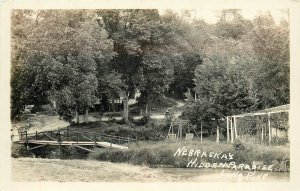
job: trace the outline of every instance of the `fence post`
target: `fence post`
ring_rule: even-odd
[[[271,145],[272,133],[271,135],[272,132],[270,118],[270,113],[268,113],[268,130],[269,138],[268,142],[269,140],[269,145]]]
[[[27,131],[25,131],[26,141],[26,148],[28,151],[28,140]]]
[[[202,144],[203,132],[203,130],[202,121],[200,125],[201,125],[201,138],[200,139]]]
[[[233,123],[233,119],[234,118],[230,117],[230,130],[231,134],[230,132],[231,136],[231,143],[235,142],[234,141],[234,134]]]
[[[238,138],[237,127],[237,117],[234,117],[234,128],[235,134],[235,138]]]
[[[60,159],[62,154],[61,149],[61,141],[60,130],[58,127],[58,136],[57,140],[58,138],[59,149],[59,153]]]
[[[35,138],[37,141],[37,137],[38,135],[37,130],[36,129],[36,134]]]
[[[127,140],[128,146],[129,148],[130,141],[129,137],[127,137]]]
[[[227,115],[226,120],[226,124],[227,126],[226,125],[227,129],[227,143],[229,143],[229,118]]]

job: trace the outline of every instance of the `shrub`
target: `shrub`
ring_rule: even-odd
[[[211,142],[201,143],[197,141],[163,142],[152,142],[148,141],[138,142],[130,145],[130,150],[120,151],[115,150],[103,149],[104,151],[94,153],[90,155],[93,158],[99,160],[105,160],[113,162],[126,162],[141,165],[146,165],[151,167],[162,166],[170,166],[184,169],[190,160],[194,159],[194,156],[191,157],[187,156],[174,157],[174,154],[178,148],[185,146],[187,149],[196,148],[202,151],[219,153],[221,152],[228,155],[229,152],[233,154],[233,160],[227,159],[222,159],[222,160],[212,157],[198,157],[198,163],[205,162],[213,163],[234,161],[238,164],[252,164],[253,161],[260,161],[266,165],[271,165],[276,161],[280,162],[289,160],[289,150],[281,148],[258,145],[250,145],[237,140],[233,145],[229,144],[218,144]]]
[[[28,151],[27,150],[25,145],[16,144],[12,144],[11,151],[11,157],[15,158],[24,157],[34,157],[34,154],[32,152]]]
[[[133,123],[137,125],[139,126],[142,126],[147,124],[151,119],[149,115],[147,115],[138,120]]]
[[[121,113],[119,112],[107,112],[102,115],[105,117],[121,117]]]
[[[240,141],[242,140],[236,139],[233,144],[233,147],[235,151],[244,151],[246,149],[245,145]]]
[[[124,117],[122,119],[117,121],[117,120],[114,121],[118,124],[122,124],[120,125],[125,124],[126,124],[126,121]]]

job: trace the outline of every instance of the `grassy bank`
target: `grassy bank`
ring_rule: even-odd
[[[174,156],[175,153],[179,148],[186,147],[187,151],[200,149],[203,152],[209,152],[226,154],[227,158],[208,157],[198,157],[198,162],[218,163],[223,162],[229,162],[233,161],[238,164],[247,164],[251,165],[253,161],[257,161],[265,165],[269,165],[276,164],[289,159],[290,154],[289,152],[289,148],[281,147],[258,145],[253,145],[242,143],[238,140],[233,144],[217,144],[213,142],[207,142],[201,143],[198,141],[183,141],[181,142],[141,142],[131,145],[130,150],[118,150],[100,149],[95,152],[90,154],[90,158],[102,161],[119,162],[125,162],[133,164],[144,165],[151,167],[164,166],[180,168],[186,167],[188,162],[195,158],[195,156]],[[233,155],[233,159],[228,158],[229,153]]]
[[[49,181],[72,182],[82,181],[87,182],[130,182],[154,182],[171,181],[175,181],[178,179],[167,176],[156,170],[143,166],[137,166],[126,164],[116,164],[108,162],[91,161],[81,160],[67,160],[49,159],[27,158],[17,158],[19,159],[12,158],[12,175],[13,181]]]
[[[86,130],[86,131],[99,133],[119,136],[133,138],[133,139],[137,139],[141,141],[155,141],[164,140],[166,137],[168,132],[169,126],[170,125],[166,124],[164,120],[158,120],[152,119],[143,123],[144,122],[142,121],[147,119],[143,118],[139,120],[135,120],[135,123],[131,123],[125,124],[125,123],[121,121],[99,122],[92,122],[88,124],[75,124],[70,126],[69,129],[74,131],[78,130],[79,131]]]
[[[169,127],[163,120],[150,120],[149,122],[141,126],[131,123],[125,124],[114,122],[94,122],[87,124],[78,124],[68,127],[70,131],[69,137],[75,136],[70,132],[84,131],[127,137],[139,140],[138,142],[129,144],[130,150],[96,149],[94,153],[90,154],[88,158],[103,161],[107,161],[117,163],[128,163],[136,165],[145,165],[151,167],[165,166],[179,168],[185,168],[190,161],[196,156],[179,156],[174,157],[175,152],[179,149],[185,147],[188,152],[192,149],[204,152],[222,153],[221,155],[225,154],[226,156],[233,155],[231,159],[227,157],[222,159],[214,157],[196,157],[199,163],[221,163],[234,161],[237,164],[247,164],[252,165],[254,161],[264,165],[276,165],[279,167],[285,161],[289,161],[290,155],[289,146],[272,146],[253,144],[249,144],[236,140],[234,144],[228,144],[224,142],[217,144],[208,138],[202,143],[199,140],[189,141],[167,142],[166,138]],[[12,157],[16,158],[30,156],[52,158],[56,158],[61,157],[57,147],[53,147],[49,146],[41,148],[28,152],[24,146],[16,145],[12,145]],[[79,154],[87,154],[87,152],[71,146],[69,147],[62,147],[62,156],[67,156]],[[82,141],[86,141],[84,137],[74,137],[74,140]]]

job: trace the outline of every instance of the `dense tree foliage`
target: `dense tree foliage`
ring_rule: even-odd
[[[128,121],[128,101],[137,92],[141,93],[138,102],[147,108],[148,104],[162,95],[170,95],[182,99],[187,91],[195,93],[197,97],[188,95],[188,101],[184,112],[185,116],[195,124],[214,121],[218,124],[225,116],[289,103],[289,29],[288,21],[283,20],[281,24],[275,24],[272,17],[268,14],[259,15],[253,20],[244,19],[237,9],[220,11],[219,21],[215,24],[208,24],[199,19],[188,19],[169,10],[160,15],[158,10],[125,9],[112,10],[16,10],[12,12],[12,74],[11,78],[12,96],[12,118],[16,117],[27,103],[38,106],[52,102],[56,102],[58,114],[65,120],[72,121],[75,116],[93,107],[98,100],[112,100],[123,97],[123,118]]]
[[[37,105],[46,103],[52,100],[57,100],[58,114],[62,116],[68,121],[72,120],[74,114],[93,106],[96,99],[96,93],[98,85],[97,75],[97,64],[105,61],[113,56],[110,52],[112,49],[112,43],[107,37],[106,31],[100,28],[95,20],[92,20],[92,14],[85,11],[60,11],[48,10],[50,11],[24,12],[15,11],[13,14],[13,22],[19,22],[18,14],[22,14],[24,20],[28,20],[28,25],[19,24],[25,34],[23,39],[21,38],[17,27],[13,28],[13,35],[14,45],[21,46],[22,50],[19,50],[12,55],[17,57],[13,61],[12,66],[17,68],[12,71],[21,70],[20,78],[12,79],[12,84],[16,80],[22,80],[22,83],[18,83],[14,86],[17,90],[22,92],[18,99],[13,99],[13,109],[17,105],[23,105],[17,102]]]
[[[99,10],[97,13],[99,17],[99,24],[103,26],[108,31],[109,37],[114,43],[114,50],[117,54],[111,62],[113,68],[117,73],[121,75],[121,79],[123,83],[120,93],[124,99],[124,116],[125,120],[128,120],[128,99],[133,96],[137,89],[141,92],[140,103],[147,105],[154,98],[164,93],[167,89],[172,81],[173,81],[174,65],[173,61],[176,56],[176,52],[181,51],[185,48],[182,44],[184,42],[184,34],[179,34],[181,29],[172,23],[177,21],[173,18],[174,14],[170,13],[165,15],[164,17],[160,17],[158,10]],[[177,41],[181,38],[183,40]]]
[[[208,38],[203,49],[204,58],[204,62],[196,68],[194,77],[195,85],[195,90],[198,95],[198,99],[194,101],[192,96],[189,96],[189,100],[184,113],[194,124],[204,123],[207,127],[211,128],[212,121],[215,127],[229,115],[253,111],[289,103],[289,45],[288,26],[285,20],[280,25],[276,25],[269,14],[263,15],[258,15],[253,22],[244,19],[234,10],[233,18],[227,20],[223,14],[212,33]]]

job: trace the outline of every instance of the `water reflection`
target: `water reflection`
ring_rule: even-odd
[[[163,173],[178,179],[182,181],[203,182],[270,182],[274,181],[279,182],[277,181],[288,182],[289,180],[289,173],[278,172],[258,171],[241,171],[226,169],[219,169],[203,168],[199,169],[191,168],[162,168],[156,169]]]

